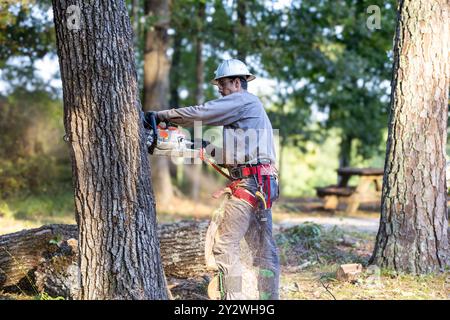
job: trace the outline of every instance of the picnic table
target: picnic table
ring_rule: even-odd
[[[325,199],[324,208],[327,209],[335,210],[341,202],[345,202],[347,204],[346,213],[354,213],[362,202],[379,201],[381,198],[381,194],[382,182],[384,171],[382,168],[357,168],[345,167],[336,169],[340,179],[338,184],[329,186],[316,188],[318,196]],[[358,183],[356,186],[348,186],[349,181],[352,176],[359,176]]]

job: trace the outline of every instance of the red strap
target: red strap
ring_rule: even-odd
[[[267,202],[267,207],[270,208],[271,208],[271,187],[270,176],[267,176],[266,181],[266,186],[267,184],[266,190],[268,191],[266,191],[268,199]]]
[[[271,175],[275,173],[276,169],[272,165],[262,164],[264,165],[260,165],[251,167],[243,167],[241,170],[242,174],[244,177],[247,176],[257,174],[259,169],[261,175],[263,176],[267,175]]]
[[[234,189],[232,194],[239,199],[245,201],[253,207],[256,208],[257,206],[257,200],[256,198],[251,192],[244,188],[240,187]]]
[[[236,180],[227,185],[227,187],[231,189],[232,195],[246,202],[255,208],[257,207],[257,203],[258,201],[255,195],[254,195],[248,190],[242,187],[238,187],[238,184],[242,181],[240,180]]]
[[[242,181],[240,180],[235,180],[233,181],[226,186],[229,187],[232,191],[233,193],[234,191],[235,190],[237,185]]]
[[[261,170],[261,166],[257,166],[256,168],[258,181],[259,186],[262,186],[262,179]]]
[[[254,208],[257,208],[258,201],[255,195],[246,189],[241,187],[236,187],[241,180],[234,180],[228,186],[231,190],[233,195],[238,198],[246,202]],[[262,184],[262,177],[261,170],[262,168],[267,169],[267,165],[259,165],[255,167],[245,167],[241,169],[242,175],[247,176],[257,174],[259,186],[263,185]],[[202,161],[206,162],[211,165],[214,169],[224,176],[230,180],[233,180],[231,177],[224,172],[216,165],[205,156],[204,149],[202,148],[199,153],[199,157]],[[270,209],[270,181],[268,187],[268,192],[269,198],[268,203]],[[212,195],[217,197],[221,195],[223,192]],[[269,164],[268,169],[272,168]]]
[[[253,167],[245,167],[241,169],[242,173],[242,174],[244,177],[247,176],[254,174],[253,170],[251,170],[255,168]]]

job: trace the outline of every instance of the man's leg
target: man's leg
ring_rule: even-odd
[[[253,208],[247,203],[232,196],[225,206],[224,215],[218,227],[217,234],[214,244],[213,249],[214,258],[219,270],[222,274],[223,285],[227,300],[232,300],[243,299],[242,288],[242,267],[240,259],[240,241],[246,233],[249,226],[250,219],[253,213]]]
[[[253,256],[253,264],[255,268],[255,272],[257,276],[258,282],[259,299],[264,300],[275,300],[279,299],[279,282],[280,270],[277,249],[272,233],[272,219],[271,210],[267,210],[265,214],[266,221],[261,221],[261,216],[256,215],[251,221],[248,231],[245,236],[245,239],[251,249]]]
[[[272,230],[272,209],[257,212],[252,217],[245,239],[251,249],[253,256],[253,263],[257,275],[258,283],[259,298],[263,300],[269,299],[274,300],[279,299],[279,284],[280,270],[278,253],[276,244],[273,237]],[[270,199],[272,203],[278,199],[279,195],[279,188],[277,179],[265,176],[264,179],[265,184],[266,179],[270,179],[271,187]]]

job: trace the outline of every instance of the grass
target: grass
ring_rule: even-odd
[[[281,281],[282,285],[285,284],[281,296],[282,299],[317,299],[334,300],[333,296],[338,300],[431,300],[450,299],[450,274],[448,273],[429,275],[425,277],[409,275],[397,276],[398,277],[381,276],[378,282],[369,281],[363,276],[357,283],[341,282],[336,280],[332,277],[324,279],[320,282],[322,271],[311,269],[307,272],[293,273],[283,273]]]
[[[350,263],[360,263],[366,267],[373,249],[374,235],[362,232],[351,232],[335,227],[329,231],[317,225],[308,222],[281,232],[277,237],[282,266],[281,287],[281,299],[372,300],[437,299],[450,299],[450,272],[418,276],[403,274],[398,275],[391,270],[378,270],[366,269],[356,281],[351,282],[337,281],[336,272],[341,264]]]
[[[0,200],[0,234],[4,234],[14,232],[22,229],[39,227],[45,224],[60,223],[64,223],[71,224],[75,223],[74,214],[74,205],[73,194],[71,190],[63,190],[53,193],[44,193],[37,195],[24,195],[6,199]]]
[[[299,224],[290,228],[280,228],[276,235],[282,271],[280,289],[280,299],[323,299],[327,300],[356,299],[360,300],[373,299],[450,299],[450,271],[440,274],[434,274],[422,276],[398,275],[390,270],[381,270],[378,279],[366,271],[355,283],[336,281],[336,271],[342,263],[360,263],[366,267],[373,249],[375,234],[370,232],[354,231],[337,227],[328,228],[316,223],[309,222]],[[26,228],[32,228],[51,223],[75,223],[73,215],[73,195],[71,190],[67,191],[62,190],[58,193],[23,197],[0,201],[0,234],[10,233]],[[208,203],[195,203],[186,199],[175,199],[170,206],[157,208],[158,222],[171,222],[181,219],[195,218],[208,219],[218,202]],[[316,212],[315,203],[300,199],[298,203],[289,201],[286,208],[280,206],[275,210],[274,221],[278,222],[286,218],[305,216],[329,216],[329,213]],[[174,291],[176,299],[197,299],[206,297],[206,279],[200,278],[196,280],[177,280],[178,286]],[[0,299],[38,299],[42,300],[53,299],[44,292],[32,295],[0,293]],[[356,212],[353,218],[374,218],[374,213]]]

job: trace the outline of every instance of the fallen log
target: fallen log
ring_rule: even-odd
[[[0,236],[0,289],[7,291],[30,291],[36,293],[44,291],[49,294],[55,296],[73,297],[76,293],[77,287],[77,261],[78,257],[77,246],[78,231],[76,225],[62,225],[53,224]],[[166,276],[185,278],[196,276],[206,273],[205,267],[204,250],[205,236],[209,221],[202,220],[198,221],[183,221],[175,223],[158,225],[158,233],[160,240],[161,255]]]
[[[57,251],[59,241],[78,237],[77,225],[48,225],[39,228],[26,230],[10,234],[0,236],[0,289],[3,289],[16,286],[25,290],[34,282],[34,272],[39,264],[48,259]]]

